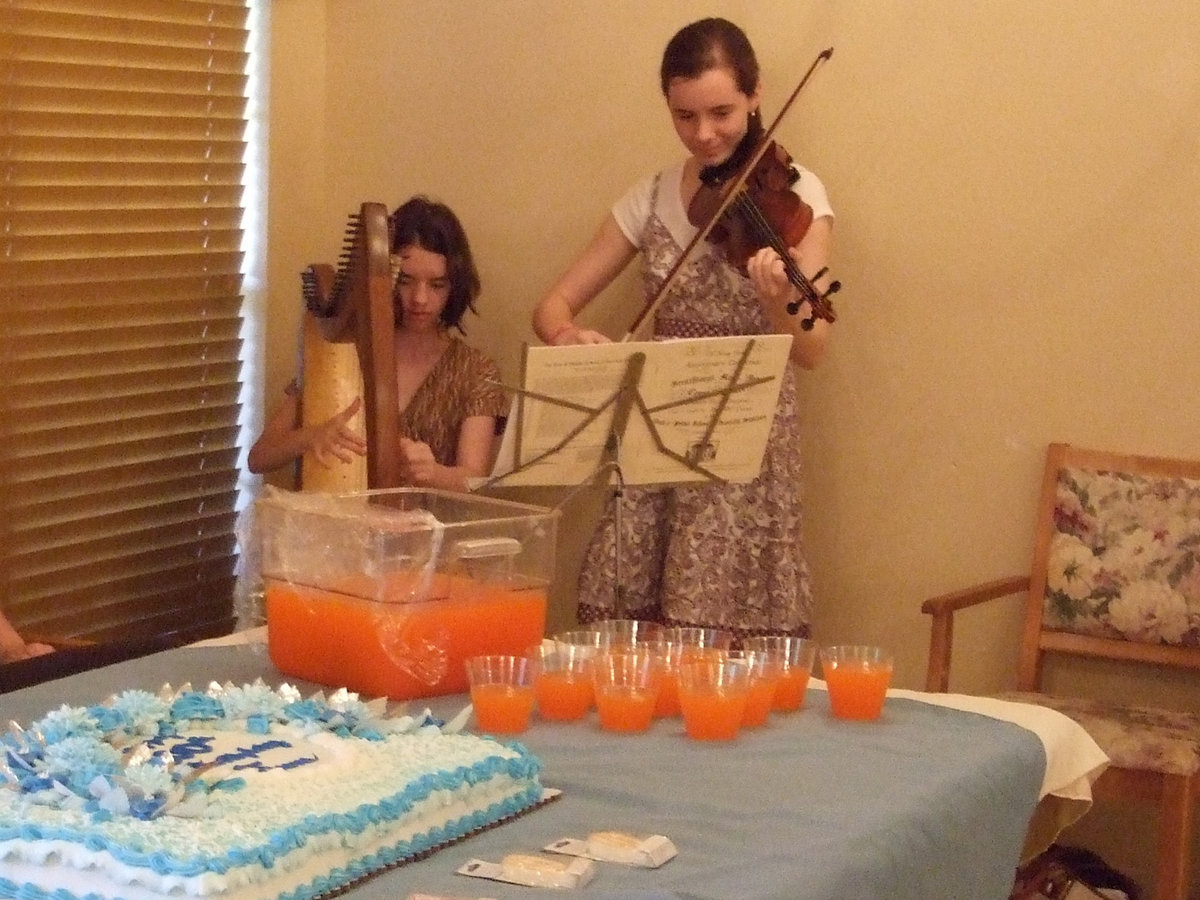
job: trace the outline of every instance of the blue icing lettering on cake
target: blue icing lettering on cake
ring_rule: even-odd
[[[275,689],[260,683],[242,686],[212,685],[206,690],[127,691],[94,708],[60,707],[23,729],[14,725],[0,740],[0,898],[22,900],[158,900],[170,896],[240,900],[309,900],[528,810],[543,800],[539,761],[521,746],[454,731],[430,716],[388,716],[386,701],[364,702],[346,690],[304,698],[290,685]]]

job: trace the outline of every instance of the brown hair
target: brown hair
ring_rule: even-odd
[[[395,253],[406,247],[416,245],[425,250],[445,256],[447,277],[450,284],[449,297],[439,317],[446,327],[454,327],[465,334],[461,322],[467,311],[476,312],[474,302],[481,290],[481,283],[471,252],[465,231],[453,211],[446,205],[418,194],[396,208],[390,217],[391,249]],[[401,309],[397,302],[395,312],[397,326],[400,322]]]
[[[725,67],[732,71],[738,90],[749,96],[758,88],[759,68],[755,53],[745,33],[736,25],[722,18],[705,18],[684,27],[671,38],[664,52],[660,72],[662,94],[667,95],[670,82],[674,77],[695,78],[712,68]]]

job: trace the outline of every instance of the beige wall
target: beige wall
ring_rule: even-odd
[[[835,271],[844,283],[832,351],[820,370],[802,376],[809,549],[818,598],[816,633],[822,641],[882,642],[896,648],[899,684],[920,687],[927,642],[923,597],[1025,568],[1041,453],[1051,439],[1164,455],[1200,453],[1198,319],[1195,271],[1200,246],[1200,4],[1124,0],[1048,3],[1038,0],[857,0],[646,3],[642,0],[468,0],[447,4],[393,0],[278,0],[272,4],[267,397],[274,398],[292,372],[298,311],[297,273],[309,261],[335,258],[346,213],[368,198],[393,204],[417,190],[436,195],[457,209],[472,237],[485,285],[482,314],[468,335],[496,356],[511,379],[535,301],[629,183],[680,155],[656,85],[662,44],[678,26],[715,10],[744,26],[760,54],[768,120],[820,49],[836,49],[779,131],[779,141],[827,182],[837,213]],[[1005,686],[1015,634],[1016,604],[980,616],[964,633],[958,689],[983,690]],[[595,502],[569,505],[556,622],[569,620],[571,579]],[[626,276],[586,318],[619,337],[633,316],[636,281]]]

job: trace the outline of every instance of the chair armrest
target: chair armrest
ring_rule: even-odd
[[[948,689],[952,648],[953,628],[953,617],[955,612],[996,599],[1012,595],[1029,589],[1030,579],[1029,575],[1016,575],[987,582],[969,588],[937,596],[927,600],[922,604],[921,612],[932,617],[930,643],[926,681],[926,691],[945,693]]]

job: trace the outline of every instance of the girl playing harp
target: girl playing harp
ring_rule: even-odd
[[[491,466],[496,432],[506,405],[497,365],[481,351],[466,345],[452,330],[465,334],[463,320],[468,311],[473,313],[481,285],[465,233],[455,214],[443,204],[418,195],[399,206],[392,215],[392,261],[396,276],[394,291],[396,382],[400,411],[397,453],[406,485],[460,491],[467,490],[467,479],[485,475]],[[309,425],[299,422],[300,388],[293,382],[279,408],[274,411],[248,456],[249,471],[259,474],[293,462],[308,452],[324,466],[345,464],[366,453],[366,442],[351,424],[362,402],[358,399],[328,419]]]

